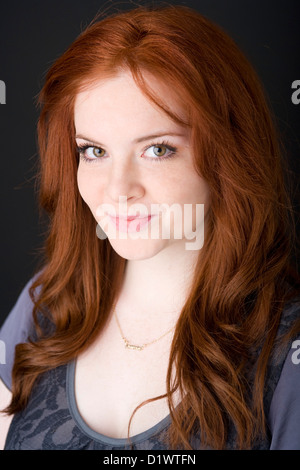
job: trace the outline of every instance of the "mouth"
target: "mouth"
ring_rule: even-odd
[[[152,218],[156,216],[155,214],[145,215],[147,216],[140,215],[136,216],[114,215],[107,214],[111,222],[118,231],[123,232],[139,232],[142,228],[146,227]]]

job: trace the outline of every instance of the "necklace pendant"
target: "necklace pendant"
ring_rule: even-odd
[[[136,350],[140,351],[144,349],[144,346],[140,346],[131,344],[127,342],[126,341],[125,346],[127,349]]]

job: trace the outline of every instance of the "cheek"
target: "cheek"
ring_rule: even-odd
[[[79,164],[77,175],[77,183],[79,192],[82,198],[91,209],[92,209],[96,202],[99,198],[100,190],[99,185],[96,185],[96,182],[92,175],[90,171],[85,171]]]
[[[208,184],[205,180],[201,179],[195,189],[195,191],[197,202],[202,203],[208,206],[210,201],[210,189]]]
[[[180,185],[178,185],[178,195],[179,193],[178,199],[185,203],[200,204],[208,204],[210,197],[210,192],[209,187],[206,181],[197,175],[191,174],[190,177],[185,180],[185,182],[182,181]]]
[[[77,183],[79,192],[84,201],[87,202],[86,199],[86,192],[88,187],[86,179],[87,179],[84,173],[84,172],[81,171],[81,169],[80,165],[79,165],[77,173]]]

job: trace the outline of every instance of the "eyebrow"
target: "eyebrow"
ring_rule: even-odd
[[[185,136],[185,134],[176,133],[168,132],[162,132],[151,135],[143,136],[135,139],[131,142],[134,143],[138,143],[149,140],[155,139],[159,137],[168,136],[186,137]],[[80,138],[101,147],[103,144],[80,134],[76,134],[74,138]]]

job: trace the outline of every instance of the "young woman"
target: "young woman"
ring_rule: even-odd
[[[2,401],[2,442],[9,449],[300,449],[300,417],[298,348],[300,300],[299,279],[291,267],[295,232],[283,158],[263,92],[254,71],[231,39],[200,14],[186,7],[172,6],[154,9],[142,7],[102,19],[89,26],[49,70],[40,98],[41,110],[38,131],[41,164],[40,179],[40,204],[49,215],[50,223],[43,264],[25,288],[1,330],[1,339],[5,342],[7,362],[0,366]]]

